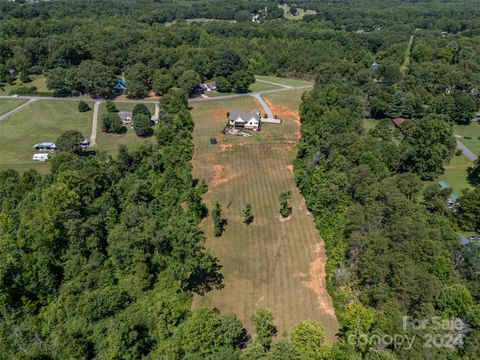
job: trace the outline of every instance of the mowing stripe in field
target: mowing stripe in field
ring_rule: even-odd
[[[286,334],[290,328],[305,319],[321,321],[325,327],[329,338],[333,340],[338,327],[331,300],[325,288],[325,252],[322,240],[315,227],[313,218],[308,212],[295,184],[291,164],[295,156],[299,123],[297,109],[302,91],[278,93],[265,98],[274,106],[272,110],[282,116],[283,124],[267,126],[250,138],[224,136],[219,133],[225,124],[225,113],[235,109],[248,110],[257,105],[253,98],[248,97],[195,103],[192,112],[195,122],[194,136],[195,152],[193,164],[194,176],[208,180],[209,191],[203,199],[210,208],[214,201],[219,201],[223,207],[223,214],[229,221],[222,238],[214,238],[211,217],[205,219],[202,225],[207,237],[207,249],[220,260],[224,277],[224,288],[194,298],[194,306],[216,307],[224,313],[235,313],[251,331],[250,318],[257,308],[264,306],[272,311],[280,335]],[[293,214],[288,221],[279,221],[279,193],[288,190],[292,191]],[[243,223],[242,210],[247,202],[253,207],[254,223],[248,226]],[[218,145],[209,145],[209,137],[218,137]]]

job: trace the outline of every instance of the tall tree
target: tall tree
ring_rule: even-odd
[[[401,165],[402,169],[416,173],[423,179],[428,180],[432,180],[442,173],[444,164],[452,158],[455,150],[455,143],[453,137],[453,127],[451,123],[443,117],[434,116],[430,115],[422,119],[410,124],[406,127],[405,136],[401,146],[403,159]]]
[[[254,325],[257,337],[256,339],[261,345],[265,351],[269,350],[271,345],[273,336],[275,336],[277,332],[277,329],[273,322],[274,319],[272,313],[268,310],[264,308],[260,308],[252,315],[251,320]]]

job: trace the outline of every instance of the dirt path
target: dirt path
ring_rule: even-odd
[[[411,50],[413,45],[415,34],[419,29],[415,29],[414,33],[411,35],[405,52],[404,60],[401,66],[400,67],[400,71],[403,77],[407,74],[410,63]]]
[[[96,101],[94,105],[94,107],[92,117],[92,126],[90,140],[90,146],[95,146],[96,144],[97,131],[98,121],[99,107],[101,103],[101,101]]]
[[[6,119],[12,115],[19,110],[37,100],[38,99],[31,99],[26,102],[22,104],[21,104],[13,109],[4,114],[0,116],[0,121],[2,121]]]
[[[257,82],[259,82],[274,85],[291,90],[295,88],[292,86],[281,84],[275,82],[264,80],[256,79]]]

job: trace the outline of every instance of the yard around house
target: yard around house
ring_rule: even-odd
[[[155,142],[155,136],[153,135],[147,138],[138,137],[133,128],[128,128],[126,132],[122,134],[116,134],[106,133],[101,131],[102,125],[102,116],[106,111],[105,102],[102,102],[99,109],[98,123],[96,143],[95,149],[105,151],[112,155],[116,154],[120,145],[127,145],[131,148],[137,147],[146,142]],[[126,111],[131,112],[136,104],[137,103],[115,103],[116,108],[120,111]],[[154,104],[148,103],[144,103],[153,115],[155,110]]]
[[[11,168],[20,171],[24,171],[30,169],[34,169],[42,173],[48,172],[50,166],[48,162],[33,161],[32,157],[35,152],[32,146],[39,142],[50,141],[55,142],[58,137],[64,132],[68,130],[79,130],[86,138],[90,137],[92,112],[79,113],[77,107],[78,103],[74,101],[42,100],[43,99],[31,103],[16,112],[6,119],[0,122],[0,170]],[[94,103],[89,102],[92,108]]]
[[[467,125],[454,125],[454,131],[455,137],[459,140],[470,150],[476,155],[480,155],[480,123],[473,121]]]
[[[251,137],[224,136],[220,133],[226,123],[226,113],[234,109],[248,111],[259,106],[253,97],[242,97],[194,103],[192,113],[195,123],[193,137],[195,148],[193,163],[194,177],[207,180],[209,189],[203,198],[210,210],[214,201],[220,202],[223,208],[223,216],[229,220],[224,233],[219,239],[214,236],[212,219],[209,215],[202,223],[207,239],[207,248],[212,255],[218,258],[222,267],[220,271],[224,276],[224,287],[194,298],[194,306],[216,307],[223,313],[235,313],[248,329],[253,330],[250,318],[257,308],[266,307],[272,311],[281,337],[302,320],[308,319],[323,322],[329,339],[333,341],[338,325],[331,300],[326,290],[325,279],[325,267],[326,257],[323,241],[315,226],[313,217],[308,211],[294,181],[292,162],[296,155],[297,143],[300,135],[298,109],[302,90],[265,95],[264,98],[275,114],[284,120],[281,125],[267,124]],[[292,191],[292,215],[286,222],[279,219],[279,194],[283,191]],[[251,204],[254,217],[253,223],[247,226],[243,223],[242,210],[247,203]],[[218,145],[210,145],[210,137],[217,137]]]
[[[453,157],[449,164],[445,166],[445,172],[438,178],[437,182],[442,181],[446,181],[459,196],[464,189],[472,189],[472,187],[467,180],[468,174],[468,168],[474,166],[474,163],[469,160],[463,155]]]
[[[305,15],[312,15],[316,14],[316,10],[309,10],[305,11],[301,8],[297,8],[297,14],[295,15],[291,15],[290,12],[290,6],[287,4],[283,4],[278,6],[284,10],[284,16],[286,19],[293,20],[302,20]]]

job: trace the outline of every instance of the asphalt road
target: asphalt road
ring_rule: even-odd
[[[307,86],[293,87],[284,87],[280,89],[268,90],[262,91],[228,95],[223,96],[209,97],[200,97],[189,99],[189,102],[208,101],[226,99],[245,96],[252,96],[270,93],[273,93],[287,91],[307,89],[313,88],[313,85],[305,85]],[[80,98],[69,97],[65,98],[57,97],[51,97],[29,96],[19,96],[15,99],[37,100],[41,100],[70,101],[79,101]],[[158,100],[113,100],[113,102],[122,103],[152,103],[154,104],[158,102]],[[13,99],[13,96],[0,96],[0,99]],[[104,101],[104,99],[93,99],[96,101]]]
[[[255,97],[263,108],[267,115],[267,118],[272,119],[273,119],[273,114],[271,110],[260,94],[256,94],[252,96]]]
[[[472,161],[476,161],[478,160],[478,156],[476,155],[470,150],[461,142],[458,140],[456,140],[457,149],[461,150],[463,153],[468,159]]]

